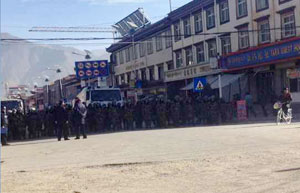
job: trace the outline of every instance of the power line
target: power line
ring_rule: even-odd
[[[79,41],[84,40],[82,41],[99,40],[106,40],[110,39],[112,40],[116,39],[121,40],[126,38],[126,37],[109,38],[89,37],[91,38],[1,38],[0,40],[3,41],[57,41],[72,40]],[[271,31],[282,30],[282,28],[271,28],[267,30],[239,30],[231,31],[215,32],[203,33],[205,32],[194,34],[190,34],[190,36],[198,36],[217,35],[230,34],[246,32],[252,33],[257,32],[264,32]],[[154,37],[174,37],[187,36],[184,34],[177,34],[175,35],[159,35]],[[296,26],[293,28],[289,29],[290,31],[295,30],[298,28],[300,28],[300,26]],[[57,28],[60,29],[60,27]],[[128,38],[130,38],[131,37],[127,37]]]

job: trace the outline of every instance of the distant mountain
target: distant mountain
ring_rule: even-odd
[[[47,70],[47,68],[57,69],[59,64],[62,70],[61,76],[66,76],[70,74],[74,74],[74,62],[80,60],[84,60],[84,56],[77,55],[71,54],[74,52],[85,55],[85,52],[71,47],[66,47],[55,45],[36,45],[25,40],[17,43],[9,43],[3,42],[1,47],[0,58],[0,72],[1,78],[3,82],[7,82],[11,85],[26,84],[33,84],[33,82],[37,82],[39,85],[44,84],[43,80],[36,78],[38,77],[49,76],[51,80],[59,78],[55,71]],[[109,54],[104,50],[98,50],[94,51],[90,51],[93,53],[92,57],[96,59],[109,59]],[[13,39],[18,38],[11,35],[7,33],[1,33],[1,38],[9,39]]]

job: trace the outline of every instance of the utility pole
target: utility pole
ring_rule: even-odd
[[[171,0],[169,0],[170,12],[172,12],[172,4]]]

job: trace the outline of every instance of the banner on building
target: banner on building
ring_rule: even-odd
[[[105,77],[109,76],[109,68],[108,61],[106,60],[98,60],[96,61],[83,61],[75,62],[75,67],[76,75],[78,79],[90,79],[100,77]]]
[[[205,86],[207,83],[207,81],[205,77],[200,77],[202,78],[194,78],[194,92],[201,92],[203,91]]]
[[[241,101],[237,101],[237,116],[238,120],[245,120],[249,119],[247,117],[247,112],[246,101],[244,100],[239,100]]]
[[[296,38],[289,40],[280,42],[263,47],[256,49],[251,49],[251,50],[238,53],[233,53],[227,56],[221,57],[219,61],[219,64],[222,69],[231,69],[249,67],[257,65],[263,65],[273,63],[277,61],[285,60],[289,60],[293,59],[300,58],[300,38]]]

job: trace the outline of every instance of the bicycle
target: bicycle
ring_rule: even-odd
[[[274,105],[274,109],[277,110],[278,110],[277,115],[277,120],[276,118],[277,125],[280,125],[281,122],[284,121],[288,124],[291,124],[292,118],[292,109],[290,108],[290,104],[287,104],[287,108],[288,108],[287,114],[284,112],[282,107],[284,103],[278,102],[277,101]]]

